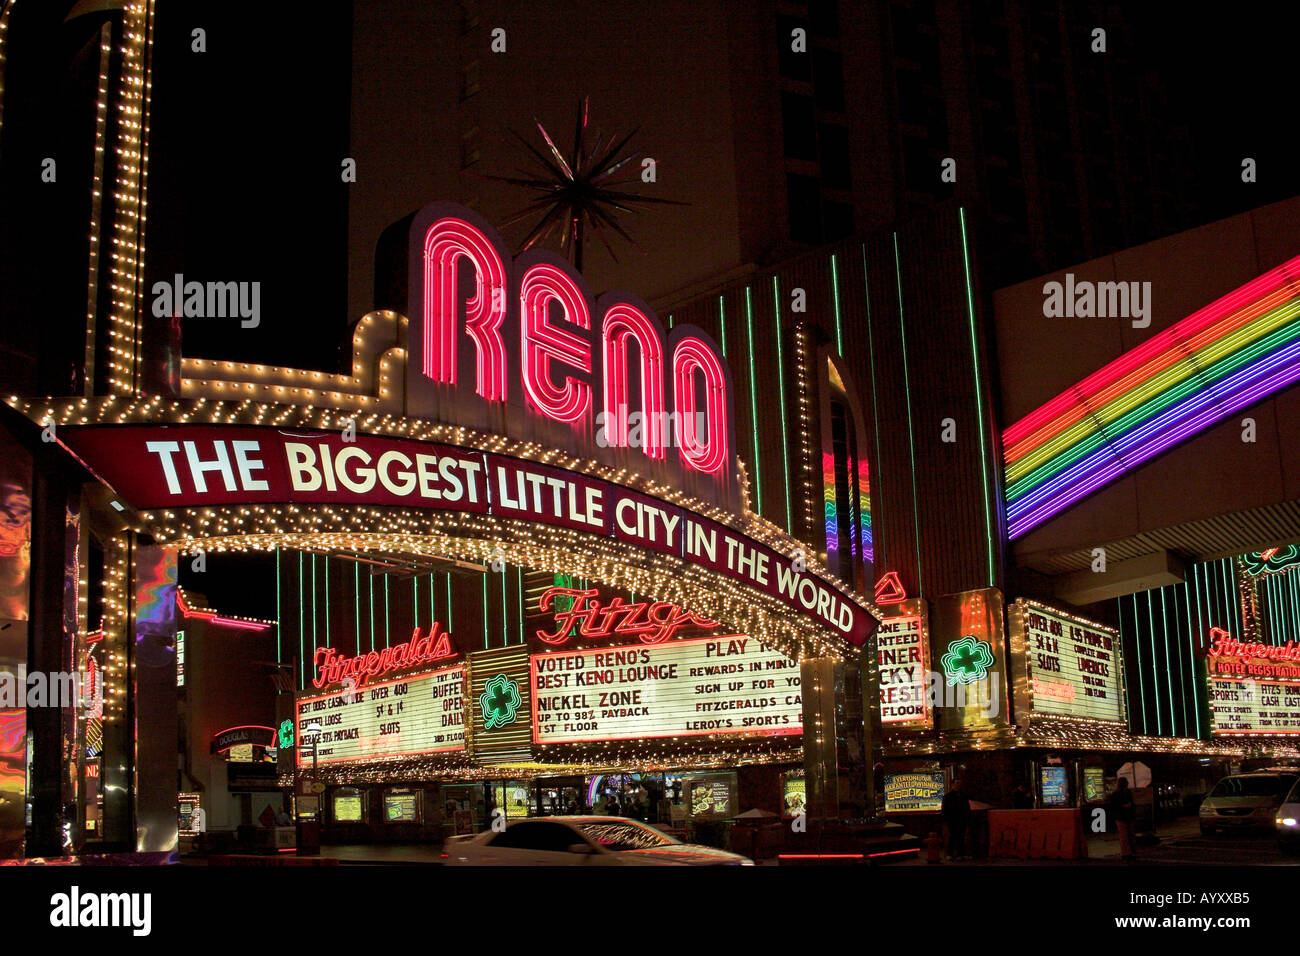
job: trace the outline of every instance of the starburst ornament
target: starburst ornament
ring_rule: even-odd
[[[639,130],[620,135],[588,134],[588,100],[585,96],[579,105],[572,149],[567,159],[541,122],[534,119],[545,143],[546,152],[537,148],[516,131],[512,132],[540,164],[542,173],[530,176],[525,170],[515,177],[489,175],[484,178],[528,188],[538,195],[500,224],[504,229],[526,220],[536,218],[519,251],[558,238],[561,249],[581,272],[583,265],[583,245],[588,233],[596,235],[617,263],[617,256],[607,237],[608,229],[640,248],[619,222],[619,214],[639,212],[638,204],[684,204],[669,199],[639,195],[617,188],[637,180],[637,153],[620,154]]]

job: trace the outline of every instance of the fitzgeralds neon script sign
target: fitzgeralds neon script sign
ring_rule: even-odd
[[[667,333],[653,311],[633,296],[612,292],[595,299],[565,262],[545,252],[529,252],[513,260],[491,227],[472,212],[452,204],[427,205],[415,218],[410,231],[409,315],[411,320],[411,364],[406,381],[410,414],[475,425],[475,420],[530,437],[567,438],[567,445],[637,452],[645,467],[675,459],[683,470],[707,476],[723,488],[732,484],[732,415],[729,371],[715,343],[703,330],[682,324]],[[522,407],[526,416],[500,415],[511,406]]]
[[[598,590],[556,587],[543,592],[539,601],[540,610],[547,611],[556,606],[556,628],[551,632],[539,630],[535,634],[540,641],[555,645],[565,644],[571,637],[594,638],[636,635],[645,644],[657,644],[666,641],[681,629],[692,625],[709,628],[718,627],[718,623],[664,601],[624,603],[621,597],[616,597],[605,607],[595,600]]]
[[[358,687],[364,686],[371,678],[382,676],[394,670],[454,657],[457,653],[448,633],[441,630],[441,625],[436,622],[421,635],[421,629],[417,627],[407,642],[362,655],[348,657],[329,647],[318,647],[313,658],[318,675],[312,681],[313,687],[320,688],[352,678]]]

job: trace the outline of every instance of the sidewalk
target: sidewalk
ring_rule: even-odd
[[[945,859],[941,866],[1075,866],[1095,864],[1119,865],[1123,863],[1120,853],[1119,837],[1117,833],[1088,833],[1088,855],[1087,859],[1065,860],[1002,858],[952,861]],[[1199,836],[1199,822],[1196,815],[1163,822],[1156,827],[1156,834],[1162,845]],[[900,866],[933,866],[937,864],[927,864],[923,850],[918,858],[899,862]],[[1138,863],[1142,862],[1143,858],[1152,848],[1138,845]]]

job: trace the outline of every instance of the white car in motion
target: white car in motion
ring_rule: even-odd
[[[447,865],[569,866],[704,865],[753,865],[752,861],[744,856],[704,846],[685,844],[640,821],[614,816],[562,816],[522,819],[508,824],[504,830],[450,838],[444,847],[443,862]]]

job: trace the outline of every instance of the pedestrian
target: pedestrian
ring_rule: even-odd
[[[943,819],[949,830],[949,858],[954,860],[967,859],[966,848],[966,832],[969,825],[971,810],[969,799],[963,790],[963,782],[955,778],[948,793],[944,796],[941,809]]]
[[[1034,804],[1033,798],[1025,784],[1021,782],[1016,787],[1012,793],[1011,798],[1012,809],[1032,809]]]
[[[1120,776],[1118,780],[1117,788],[1109,799],[1111,813],[1120,837],[1121,857],[1125,860],[1136,860],[1136,854],[1133,839],[1133,822],[1135,818],[1135,803],[1132,790],[1126,777]]]

